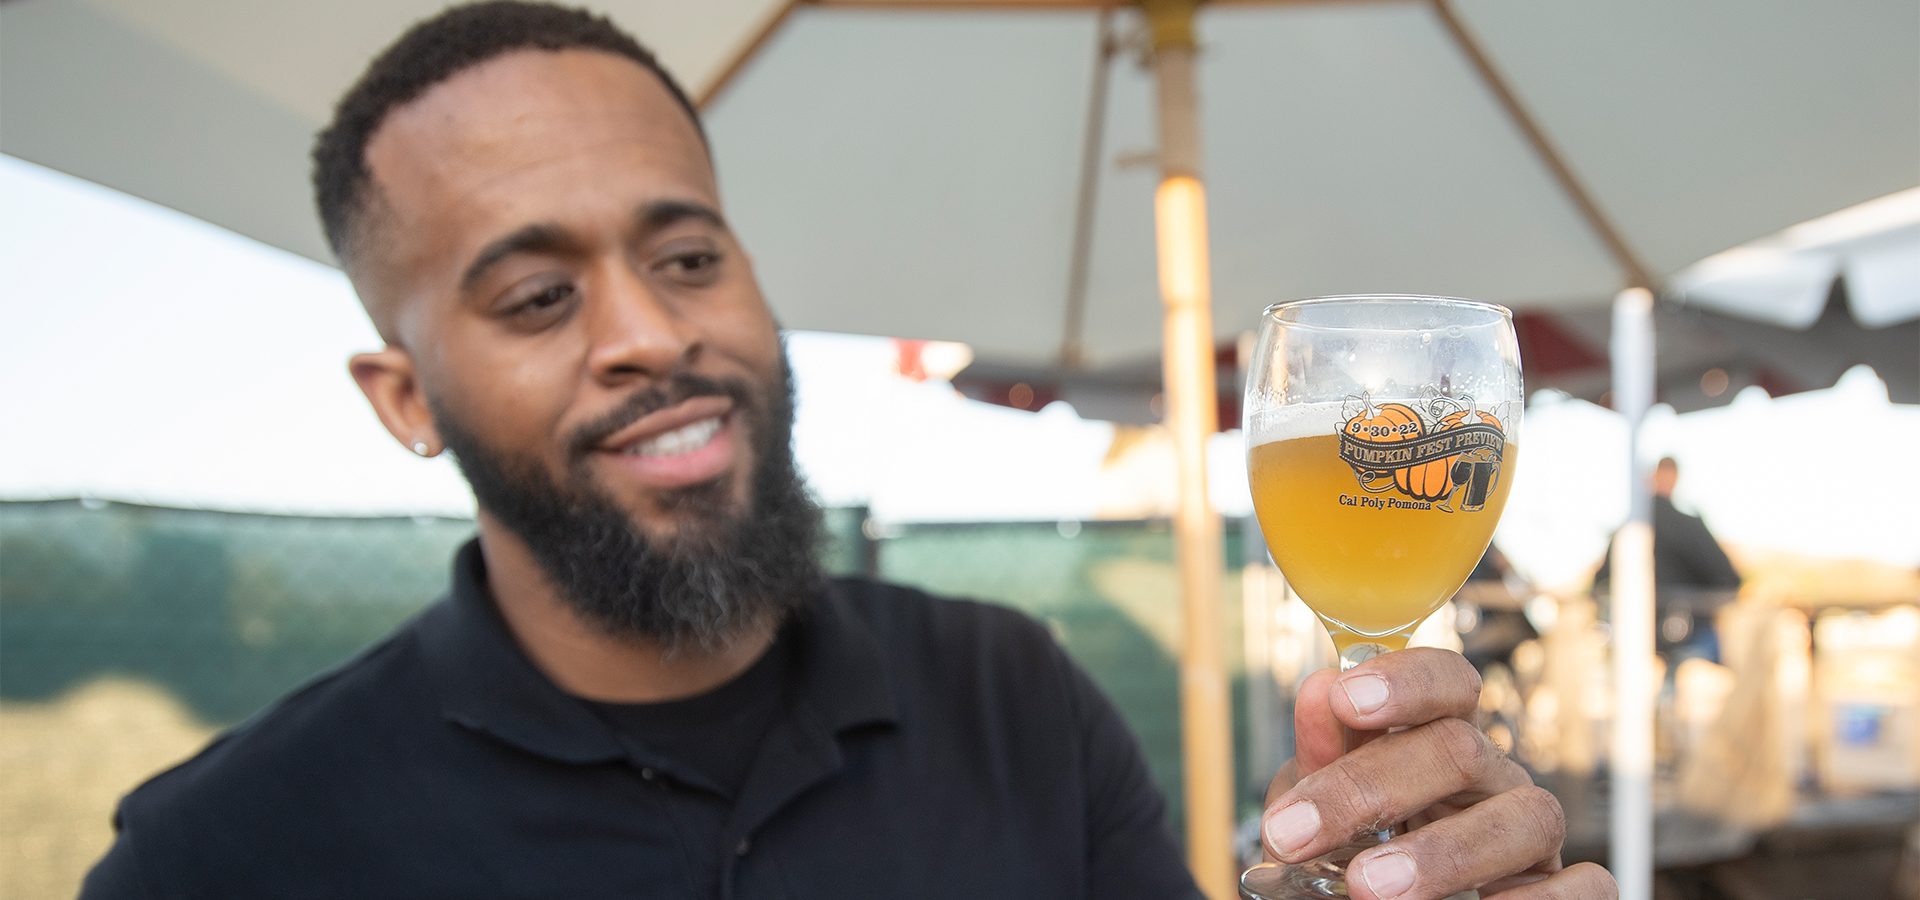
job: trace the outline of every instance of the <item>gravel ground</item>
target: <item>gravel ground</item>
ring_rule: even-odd
[[[166,692],[142,682],[110,677],[91,681],[48,703],[0,703],[0,896],[12,900],[66,900],[76,895],[81,879],[112,841],[111,814],[120,797],[147,778],[194,753],[213,735],[213,729],[200,723]]]

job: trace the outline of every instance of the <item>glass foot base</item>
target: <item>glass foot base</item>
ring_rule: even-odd
[[[1289,865],[1268,863],[1248,869],[1241,877],[1239,893],[1242,900],[1326,900],[1349,897],[1345,879],[1347,866],[1355,856],[1373,845],[1369,843],[1346,846],[1304,863]]]
[[[1359,854],[1379,843],[1375,838],[1364,840],[1336,849],[1320,857],[1295,865],[1268,863],[1256,866],[1242,874],[1239,884],[1239,896],[1244,900],[1342,900],[1349,897],[1346,882],[1347,865]],[[1447,900],[1479,900],[1478,891],[1468,890],[1455,895]]]

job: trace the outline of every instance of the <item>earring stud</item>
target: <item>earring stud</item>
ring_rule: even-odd
[[[429,456],[429,447],[427,443],[423,441],[417,440],[412,444],[413,451],[418,455],[424,457]]]

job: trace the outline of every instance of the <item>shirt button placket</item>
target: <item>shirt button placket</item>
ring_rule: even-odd
[[[743,837],[734,848],[735,865],[722,864],[720,876],[722,900],[731,900],[735,895],[737,884],[736,880],[738,872],[736,866],[744,861],[751,849],[751,838]]]

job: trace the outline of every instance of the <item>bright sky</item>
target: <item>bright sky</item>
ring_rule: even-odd
[[[345,371],[347,353],[381,346],[341,273],[165,208],[11,158],[0,157],[0,268],[5,274],[5,330],[0,332],[0,414],[13,425],[0,432],[0,497],[93,496],[165,505],[282,512],[471,514],[471,496],[448,462],[416,460],[387,436]]]
[[[344,370],[349,353],[380,346],[341,273],[176,212],[0,155],[0,308],[0,499],[94,497],[182,507],[333,515],[472,514],[472,498],[448,460],[419,460],[386,435]],[[882,521],[1088,520],[1100,506],[1100,472],[1114,426],[1080,418],[1063,403],[1033,414],[964,400],[942,381],[913,383],[892,374],[893,346],[883,338],[799,332],[788,335],[799,395],[795,453],[820,501],[827,505],[868,505]],[[1858,556],[1920,565],[1920,480],[1898,476],[1898,454],[1920,444],[1920,407],[1889,405],[1882,382],[1860,367],[1831,389],[1771,400],[1753,388],[1724,408],[1678,416],[1659,406],[1648,426],[1647,455],[1676,455],[1683,468],[1678,504],[1698,511],[1724,540],[1819,555]],[[1597,559],[1626,506],[1625,425],[1615,413],[1545,394],[1529,406],[1521,437],[1521,460],[1498,542],[1523,571],[1545,585],[1574,579]],[[1209,449],[1214,503],[1227,516],[1249,512],[1239,434],[1218,434]]]

